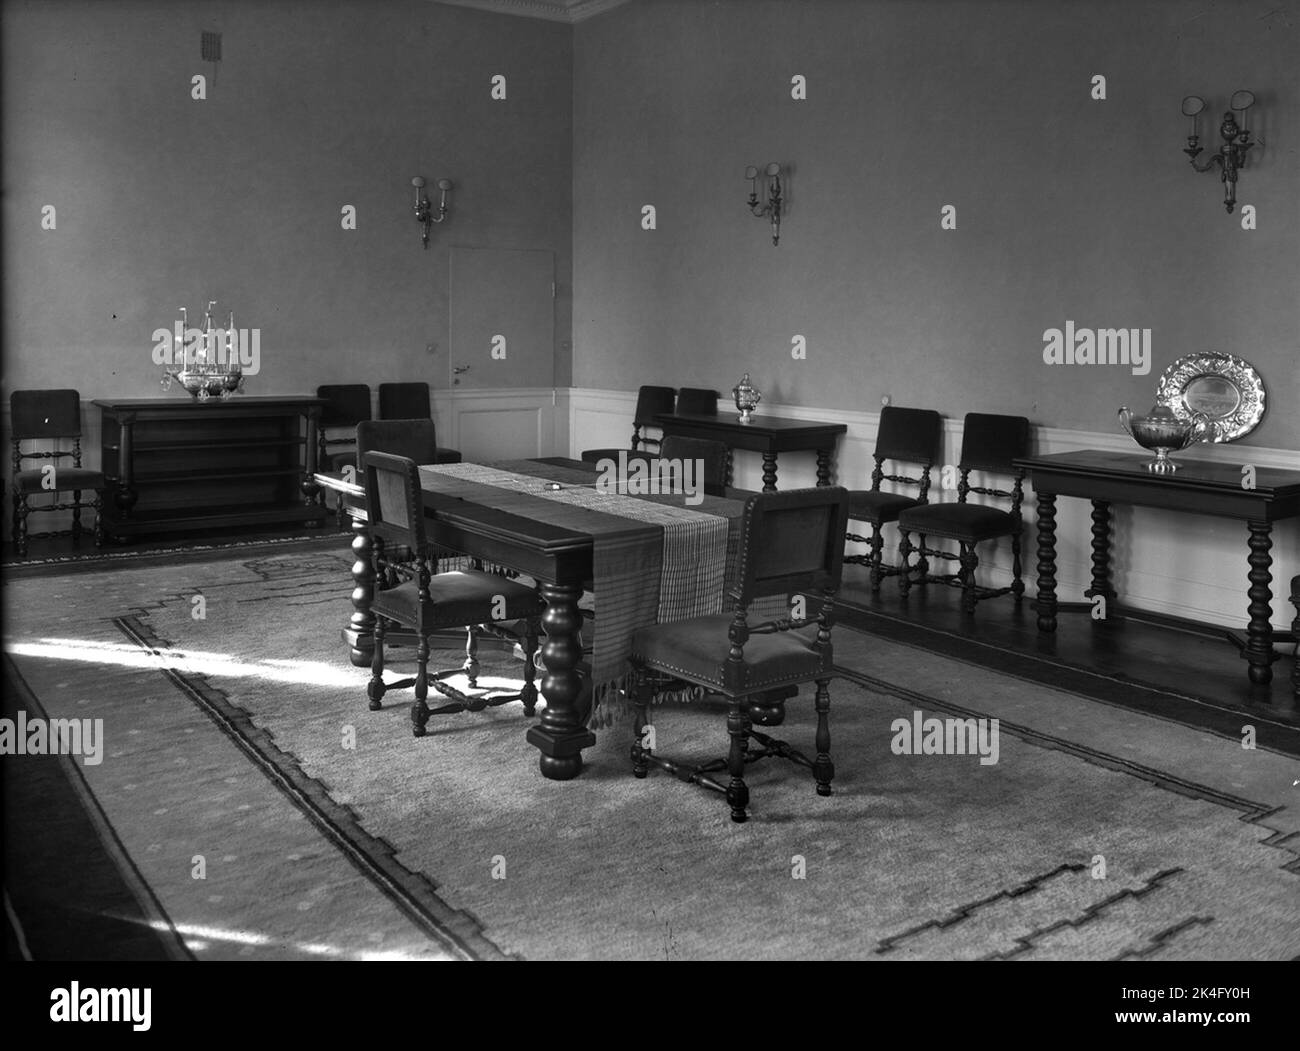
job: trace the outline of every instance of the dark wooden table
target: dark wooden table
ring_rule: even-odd
[[[778,453],[793,451],[813,451],[817,455],[817,486],[830,486],[832,465],[837,438],[848,430],[845,424],[756,416],[747,424],[740,423],[737,414],[725,413],[717,415],[697,414],[665,414],[654,416],[654,423],[661,428],[665,437],[671,435],[720,441],[729,447],[725,485],[731,485],[732,475],[731,450],[740,449],[760,452],[763,460],[763,492],[776,491]]]
[[[1227,632],[1248,663],[1248,677],[1258,685],[1272,681],[1273,641],[1288,637],[1271,629],[1271,528],[1274,521],[1300,516],[1300,472],[1257,467],[1254,488],[1244,489],[1242,466],[1176,458],[1180,469],[1170,474],[1155,474],[1144,469],[1151,455],[1116,453],[1091,450],[1020,459],[1014,462],[1030,472],[1038,509],[1038,628],[1045,633],[1057,630],[1055,503],[1058,496],[1084,498],[1092,501],[1092,583],[1084,595],[1091,599],[1103,595],[1109,609],[1117,596],[1110,581],[1110,504],[1120,503],[1233,518],[1246,522],[1248,533],[1248,623],[1245,633]],[[1249,450],[1242,450],[1243,461],[1249,461]]]
[[[578,702],[584,687],[578,668],[583,656],[578,635],[583,623],[578,605],[585,583],[593,578],[593,536],[527,518],[463,499],[450,497],[425,489],[426,533],[431,543],[535,577],[547,604],[542,621],[547,636],[541,650],[546,672],[538,687],[547,704],[536,724],[529,728],[526,740],[541,752],[540,769],[545,778],[568,781],[582,772],[582,750],[595,743],[595,734],[585,726]],[[373,653],[374,614],[371,609],[376,582],[373,560],[374,550],[365,519],[365,497],[363,487],[336,474],[318,473],[314,479],[322,487],[339,493],[353,519],[353,617],[344,632],[353,665],[368,667]],[[553,459],[554,464],[574,466],[595,475],[593,465]]]
[[[114,539],[198,529],[297,522],[319,527],[325,514],[317,502],[317,428],[323,400],[308,396],[235,397],[203,401],[177,396],[142,399],[99,399],[92,403],[101,410],[101,465],[109,486],[103,509],[104,530]]]

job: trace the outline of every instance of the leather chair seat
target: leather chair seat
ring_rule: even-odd
[[[450,464],[461,463],[463,458],[461,452],[457,450],[443,447],[436,447],[434,463],[439,464]]]
[[[42,491],[53,491],[65,492],[77,490],[88,491],[105,489],[106,485],[102,472],[82,468],[68,467],[57,467],[54,476],[57,490],[50,490],[43,485],[44,473],[38,469],[20,471],[13,477],[16,491],[27,493],[38,493]]]
[[[863,520],[877,524],[881,524],[897,520],[901,512],[910,508],[921,506],[919,499],[900,494],[866,490],[849,492],[848,518],[852,520]]]
[[[934,537],[941,537],[969,543],[974,543],[1014,533],[1019,529],[1020,519],[1008,512],[994,507],[968,503],[925,504],[905,511],[898,518],[899,525],[904,530]]]
[[[632,636],[632,660],[733,696],[739,696],[794,681],[804,681],[830,675],[832,662],[830,647],[821,652],[815,645],[817,626],[791,631],[751,635],[744,647],[744,678],[732,691],[724,689],[723,662],[730,645],[728,633],[733,617],[729,614],[698,617],[640,629]]]
[[[594,464],[603,459],[610,459],[617,462],[620,453],[632,455],[636,455],[634,451],[626,449],[594,449],[582,451],[581,456],[582,461]]]
[[[442,627],[460,627],[490,620],[496,596],[502,596],[506,602],[503,614],[497,621],[525,619],[538,616],[545,608],[545,601],[531,588],[501,576],[474,570],[439,573],[430,582],[430,601],[420,610],[418,580],[406,581],[393,588],[377,592],[371,608],[377,614],[412,626],[422,624],[429,631]]]

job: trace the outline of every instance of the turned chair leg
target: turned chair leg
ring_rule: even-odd
[[[830,705],[828,686],[830,679],[818,679],[816,683],[815,708],[817,715],[817,727],[815,740],[817,752],[813,770],[817,783],[817,794],[829,797],[832,793],[831,783],[834,777],[834,768],[830,755],[829,713]]]
[[[645,778],[648,771],[647,755],[652,751],[644,746],[645,736],[645,728],[648,724],[647,707],[650,696],[648,678],[643,668],[633,667],[630,685],[630,694],[633,706],[634,718],[633,728],[634,736],[631,752],[634,777]]]
[[[731,740],[728,761],[730,780],[726,790],[726,797],[731,809],[732,822],[743,823],[748,817],[746,809],[749,801],[749,791],[743,778],[747,746],[751,728],[747,705],[744,699],[732,699],[727,724]]]
[[[539,642],[539,635],[531,628],[525,638],[523,647],[525,657],[524,682],[520,698],[523,704],[525,715],[532,718],[535,714],[538,692],[535,682],[536,673],[535,656]]]
[[[1021,550],[1021,535],[1018,531],[1012,535],[1013,573],[1013,581],[1011,585],[1012,592],[1017,603],[1021,602],[1025,589],[1022,577]]]
[[[95,513],[93,526],[94,534],[94,544],[96,548],[103,548],[105,537],[102,518],[103,499],[102,492],[97,490],[92,505]]]
[[[975,577],[979,559],[972,544],[961,543],[959,561],[961,569],[960,577],[962,585],[962,608],[964,612],[973,614],[976,608],[977,600]]]
[[[27,500],[27,495],[23,493],[15,493],[15,533],[14,540],[17,553],[20,557],[26,557],[28,548],[28,529],[27,520],[30,510]]]
[[[879,523],[873,523],[870,544],[871,586],[872,593],[878,592],[883,578],[883,573],[881,568],[883,541],[882,531]]]
[[[477,625],[472,625],[467,629],[466,658],[462,668],[468,679],[468,685],[472,688],[476,688],[480,667],[478,656],[479,629]]]
[[[370,710],[375,711],[382,709],[382,700],[387,690],[383,679],[384,665],[384,643],[387,627],[387,619],[380,615],[376,615],[373,630],[372,674],[367,687]]]
[[[427,734],[426,725],[431,715],[431,711],[427,704],[428,686],[428,664],[430,649],[427,637],[421,634],[417,646],[417,671],[415,683],[415,697],[411,710],[411,718],[413,726],[413,736],[422,737]]]
[[[74,547],[80,545],[82,532],[81,515],[81,490],[73,490],[73,497],[71,533]]]
[[[899,548],[900,563],[899,570],[899,588],[902,596],[907,598],[911,585],[911,572],[910,559],[913,548],[909,531],[902,531]]]

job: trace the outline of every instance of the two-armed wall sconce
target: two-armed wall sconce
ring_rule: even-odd
[[[1184,150],[1197,172],[1211,171],[1216,165],[1221,169],[1221,180],[1224,184],[1224,204],[1227,212],[1233,212],[1236,204],[1236,186],[1239,170],[1245,167],[1247,153],[1255,144],[1246,125],[1245,113],[1255,102],[1255,95],[1249,90],[1240,90],[1232,94],[1229,111],[1225,112],[1219,130],[1224,143],[1203,165],[1197,162],[1197,156],[1203,151],[1199,144],[1199,126],[1198,116],[1206,106],[1205,99],[1191,94],[1182,100],[1182,113],[1190,118],[1190,132],[1187,138],[1188,145]],[[1242,118],[1239,125],[1236,116],[1239,112]]]
[[[411,181],[415,189],[415,217],[423,226],[422,240],[424,249],[428,247],[431,224],[443,222],[448,213],[447,193],[453,188],[449,179],[439,179],[436,184],[441,193],[436,218],[433,206],[423,191],[427,181],[421,176],[415,176]]]
[[[745,177],[751,181],[751,191],[747,203],[752,214],[757,217],[770,217],[773,246],[777,245],[779,240],[782,199],[782,192],[780,178],[781,170],[780,165],[774,162],[767,165],[763,172],[766,178],[766,203],[760,203],[757,189],[758,169],[752,166],[746,168]]]

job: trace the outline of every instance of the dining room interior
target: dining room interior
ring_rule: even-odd
[[[3,428],[12,463],[3,483],[5,886],[7,957],[38,960],[389,959],[1286,960],[1300,947],[1300,0],[1061,0],[4,0],[0,13],[4,193]]]

